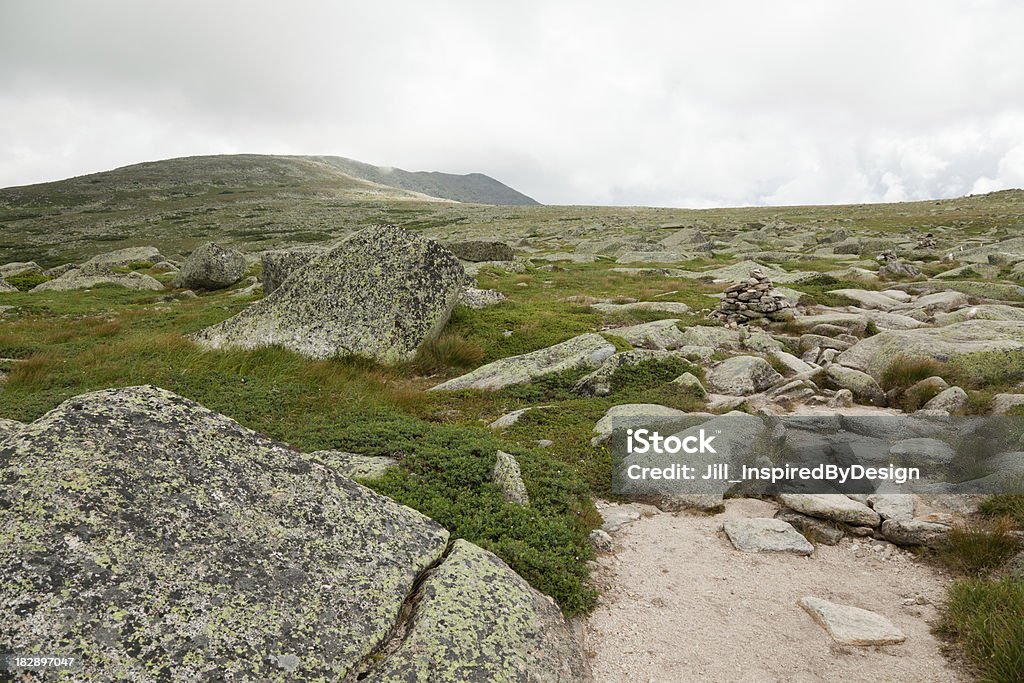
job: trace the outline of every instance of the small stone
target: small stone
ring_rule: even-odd
[[[780,519],[761,518],[731,520],[724,523],[723,529],[735,548],[743,552],[781,552],[802,555],[810,555],[813,551],[813,545],[790,524]]]
[[[602,529],[594,529],[589,536],[589,541],[596,551],[600,553],[608,553],[613,551],[614,547],[614,542],[610,535]]]
[[[503,499],[507,502],[525,506],[529,506],[529,497],[521,473],[520,467],[514,456],[502,451],[498,451],[492,477],[494,482],[501,490]]]

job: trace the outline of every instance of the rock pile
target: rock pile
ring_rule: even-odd
[[[748,278],[728,288],[722,301],[716,310],[711,313],[710,317],[721,320],[729,324],[748,324],[753,321],[765,319],[775,321],[791,320],[794,316],[793,304],[787,300],[784,294],[774,289],[771,279],[759,267],[751,270]]]
[[[936,247],[936,240],[934,234],[930,232],[923,236],[918,239],[918,248],[931,249]]]

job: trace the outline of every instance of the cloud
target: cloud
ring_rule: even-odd
[[[0,185],[31,183],[169,156],[239,152],[334,154],[401,168],[488,173],[546,203],[688,206],[895,201],[942,197],[1024,185],[1024,45],[1015,34],[1024,21],[1024,5],[1011,0],[853,1],[606,2],[524,0],[514,3],[433,2],[199,1],[7,0],[0,13]]]

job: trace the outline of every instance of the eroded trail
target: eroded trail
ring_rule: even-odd
[[[660,513],[623,526],[614,533],[615,552],[601,556],[595,578],[602,591],[601,603],[588,622],[586,642],[596,682],[765,681],[808,681],[839,680],[949,682],[971,680],[942,656],[939,640],[931,633],[949,578],[893,545],[848,537],[833,547],[819,545],[809,558],[779,553],[744,553],[736,551],[720,531],[725,520],[748,517],[772,517],[777,506],[757,499],[727,500],[725,512],[714,516]],[[907,637],[903,644],[878,647],[839,646],[797,603],[807,595],[873,611],[890,619]]]

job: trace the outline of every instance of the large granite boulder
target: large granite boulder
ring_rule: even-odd
[[[933,359],[942,362],[958,356],[990,351],[1018,351],[1024,349],[1024,321],[970,320],[935,328],[922,328],[911,330],[888,330],[860,341],[837,357],[836,362],[867,373],[878,379],[897,358]]]
[[[718,393],[737,396],[744,396],[765,390],[781,380],[782,376],[766,361],[762,358],[754,356],[734,356],[723,361],[710,370],[707,374],[707,383],[710,389]]]
[[[0,443],[12,437],[21,431],[26,426],[22,423],[14,420],[0,418]]]
[[[82,656],[81,680],[166,677],[195,680],[230,670],[245,680],[292,680],[296,677],[341,679],[386,640],[417,576],[443,556],[449,534],[434,522],[195,403],[153,386],[99,392],[71,399],[26,428],[0,448],[0,497],[5,504],[0,561],[0,618],[10,639],[4,644],[18,651],[42,650]]]
[[[463,540],[448,550],[448,533],[433,521],[340,475],[327,460],[304,456],[195,403],[158,388],[147,386],[103,391],[71,399],[0,444],[0,612],[5,647],[22,652],[43,651],[78,656],[82,664],[74,680],[221,680],[228,671],[232,680],[437,680],[578,681],[584,678],[584,663],[560,610],[494,556]]]
[[[202,245],[193,251],[183,265],[175,281],[176,286],[191,289],[214,290],[227,288],[241,280],[246,270],[246,259],[241,251],[224,247],[211,242]]]
[[[262,282],[264,294],[268,295],[275,290],[294,272],[306,265],[318,255],[324,253],[325,249],[320,246],[302,246],[290,249],[267,251],[262,254]]]
[[[31,261],[29,262],[12,262],[0,266],[0,278],[40,273],[42,272],[42,268],[36,263]]]
[[[394,226],[379,225],[356,232],[287,278],[274,292],[228,320],[194,334],[194,340],[209,348],[253,348],[280,345],[312,358],[327,358],[340,354],[363,355],[384,363],[402,362],[414,356],[419,345],[439,335],[458,300],[465,275],[457,258],[438,244]]]
[[[540,350],[495,361],[468,373],[432,387],[431,391],[471,389],[498,390],[507,386],[525,383],[544,375],[582,367],[596,368],[615,353],[615,346],[596,333],[588,333]]]
[[[105,286],[120,287],[133,290],[148,291],[160,291],[164,289],[164,285],[151,276],[135,272],[123,274],[99,269],[86,269],[77,268],[68,271],[59,277],[42,283],[33,288],[31,292],[66,291],[89,289]]]
[[[461,539],[455,541],[446,559],[427,575],[414,599],[415,607],[398,648],[361,679],[372,682],[404,683],[412,681],[487,683],[494,681],[520,681],[524,683],[566,683],[588,680],[588,668],[571,631],[557,607],[491,553]]]

